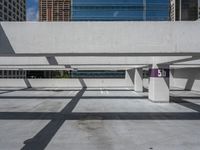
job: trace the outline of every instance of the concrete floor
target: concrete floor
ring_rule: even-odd
[[[50,150],[62,150],[66,149],[73,150],[130,150],[128,149],[140,150],[200,150],[200,93],[196,92],[183,91],[175,90],[171,91],[172,103],[153,103],[147,100],[147,93],[137,93],[128,89],[40,89],[0,89],[0,149],[5,150],[41,150],[45,149]]]

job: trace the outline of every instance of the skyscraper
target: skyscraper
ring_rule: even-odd
[[[73,0],[72,3],[72,21],[165,21],[170,20],[169,13],[170,15],[170,4],[169,0]]]
[[[70,14],[71,0],[39,0],[39,20],[42,21],[70,21]]]
[[[0,21],[25,21],[26,19],[26,0],[0,0]]]
[[[171,20],[174,21],[193,21],[198,19],[198,0],[171,0]]]

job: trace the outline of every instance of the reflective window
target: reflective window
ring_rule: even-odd
[[[10,70],[4,70],[4,76],[1,76],[1,75],[3,71],[0,71],[0,78],[24,78],[35,79],[50,78],[48,79],[55,78],[125,78],[125,71],[123,70],[115,70],[117,71],[109,70],[75,70],[71,71],[63,70],[26,70],[27,71],[21,70],[12,71]]]
[[[113,71],[97,70],[81,70],[77,71],[72,71],[71,74],[71,78],[125,78],[125,71]]]
[[[72,20],[75,21],[128,21],[142,21],[147,20],[152,21],[150,20],[160,21],[169,20],[169,0],[73,0],[72,7]]]

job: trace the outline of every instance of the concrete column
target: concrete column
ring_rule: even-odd
[[[127,87],[132,88],[130,89],[134,89],[134,79],[135,69],[130,69],[126,71],[125,83],[126,82],[127,83]]]
[[[134,83],[135,91],[138,92],[143,92],[143,69],[141,68],[136,68],[135,70]]]
[[[150,70],[150,74],[149,91],[149,99],[154,102],[169,102],[169,66],[167,65],[164,66],[164,65],[161,66],[153,65],[151,69]]]

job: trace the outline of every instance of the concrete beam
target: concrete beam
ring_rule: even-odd
[[[33,65],[29,66],[21,65],[10,66],[6,65],[7,66],[0,66],[0,70],[17,70],[21,69],[26,70],[72,70],[76,69],[81,70],[128,70],[133,68],[137,68],[146,67],[148,66],[140,65],[78,65],[68,66],[58,65],[54,66],[50,65],[41,65],[37,66]]]
[[[24,57],[14,56],[1,56],[0,59],[0,66],[11,65],[11,66],[18,65],[53,65],[51,66],[60,65],[85,65],[92,66],[103,65],[101,66],[110,65],[116,65],[120,66],[127,65],[151,65],[153,62],[153,57],[149,56],[142,57],[136,56],[62,56],[64,57],[48,56],[44,57],[40,56],[32,56],[27,57],[23,56]],[[164,64],[169,63],[173,61],[182,61],[188,58],[191,58],[191,56],[167,56],[165,57],[156,57],[157,59],[156,64]]]
[[[0,45],[0,55],[8,54],[12,55],[21,54],[70,54],[78,53],[83,54],[103,54],[107,53],[111,54],[118,54],[122,53],[127,54],[141,54],[145,55],[154,54],[176,54],[180,55],[185,54],[200,54],[200,44],[199,40],[200,30],[200,22],[65,22],[61,23],[51,22],[52,23],[44,22],[37,22],[32,23],[28,22],[0,22],[0,34],[1,38]]]

